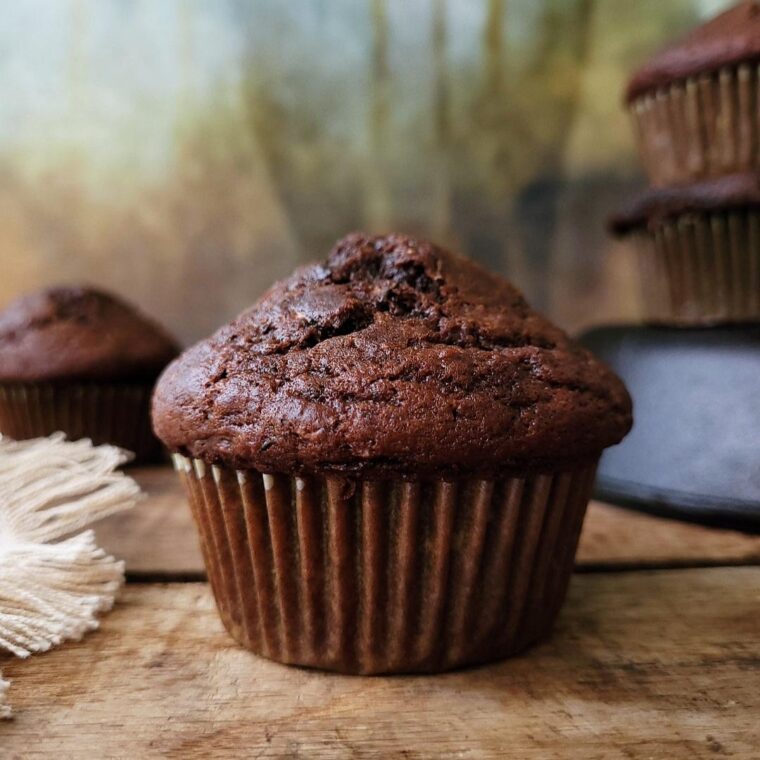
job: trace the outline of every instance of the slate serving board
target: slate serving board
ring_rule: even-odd
[[[760,533],[760,326],[735,326],[704,328],[678,328],[631,326],[598,327],[582,335],[579,340],[612,367],[624,379],[634,400],[634,428],[623,443],[606,451],[599,467],[596,498],[666,516]]]

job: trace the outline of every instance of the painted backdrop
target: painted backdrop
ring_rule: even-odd
[[[450,244],[515,279],[533,303],[572,330],[601,320],[635,318],[638,306],[628,251],[605,240],[604,218],[625,195],[642,183],[620,97],[626,72],[666,40],[727,4],[718,0],[190,0],[23,0],[4,3],[0,42],[0,305],[28,289],[59,281],[89,281],[119,290],[168,324],[186,342],[200,338],[253,301],[265,287],[300,262],[322,256],[334,239],[351,229],[410,231]]]

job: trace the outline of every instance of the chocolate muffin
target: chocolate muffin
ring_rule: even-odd
[[[754,173],[742,173],[694,184],[645,190],[611,220],[611,231],[621,237],[630,237],[635,243],[640,266],[646,320],[652,322],[687,325],[755,321],[760,317],[760,176]]]
[[[631,424],[631,402],[619,378],[528,306],[519,292],[503,279],[428,242],[398,235],[371,237],[355,233],[339,242],[323,264],[307,266],[271,288],[256,304],[210,338],[186,351],[162,373],[153,398],[154,430],[175,455],[198,525],[210,580],[224,624],[240,644],[278,661],[355,673],[434,671],[500,658],[520,650],[548,632],[564,597],[599,453],[625,436]]]
[[[18,439],[42,436],[61,430],[72,439],[88,437],[96,444],[111,443],[133,451],[140,461],[154,459],[160,453],[160,444],[152,434],[149,415],[150,394],[158,374],[178,353],[178,346],[159,326],[113,295],[86,287],[53,287],[23,297],[10,304],[0,315],[0,433]]]
[[[627,87],[626,99],[636,127],[639,147],[643,162],[653,184],[664,185],[760,168],[760,136],[757,119],[760,53],[760,2],[751,0],[742,2],[686,35],[683,39],[658,53],[634,74]]]

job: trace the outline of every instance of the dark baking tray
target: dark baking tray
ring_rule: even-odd
[[[760,534],[760,326],[731,326],[693,329],[637,326],[616,326],[595,328],[581,336],[579,340],[615,370],[624,379],[634,400],[634,429],[621,444],[606,451],[600,463],[595,494],[599,499],[660,515]]]

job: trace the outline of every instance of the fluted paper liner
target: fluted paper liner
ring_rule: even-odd
[[[634,124],[640,156],[652,184],[666,185],[692,181],[742,171],[754,171],[760,168],[760,121],[757,116],[760,105],[760,67],[755,63],[723,68],[719,73],[693,77],[636,98],[629,106]]]
[[[0,384],[0,433],[14,439],[21,440],[45,436],[58,431],[64,432],[70,440],[89,438],[96,445],[109,443],[134,452],[138,461],[153,461],[160,457],[161,448],[150,427],[149,407],[152,384],[134,384],[80,383],[72,384],[30,383],[26,384]]]
[[[517,652],[549,632],[565,596],[596,464],[568,472],[509,479],[417,482],[361,480],[335,476],[300,478],[216,467],[175,455],[175,465],[185,483],[199,532],[208,576],[224,625],[239,643],[259,654],[281,662],[352,673],[431,672],[502,658]]]
[[[647,321],[685,325],[756,321],[760,316],[760,212],[743,212],[686,214],[658,225],[650,230],[638,232],[634,237],[639,257],[645,313]]]

